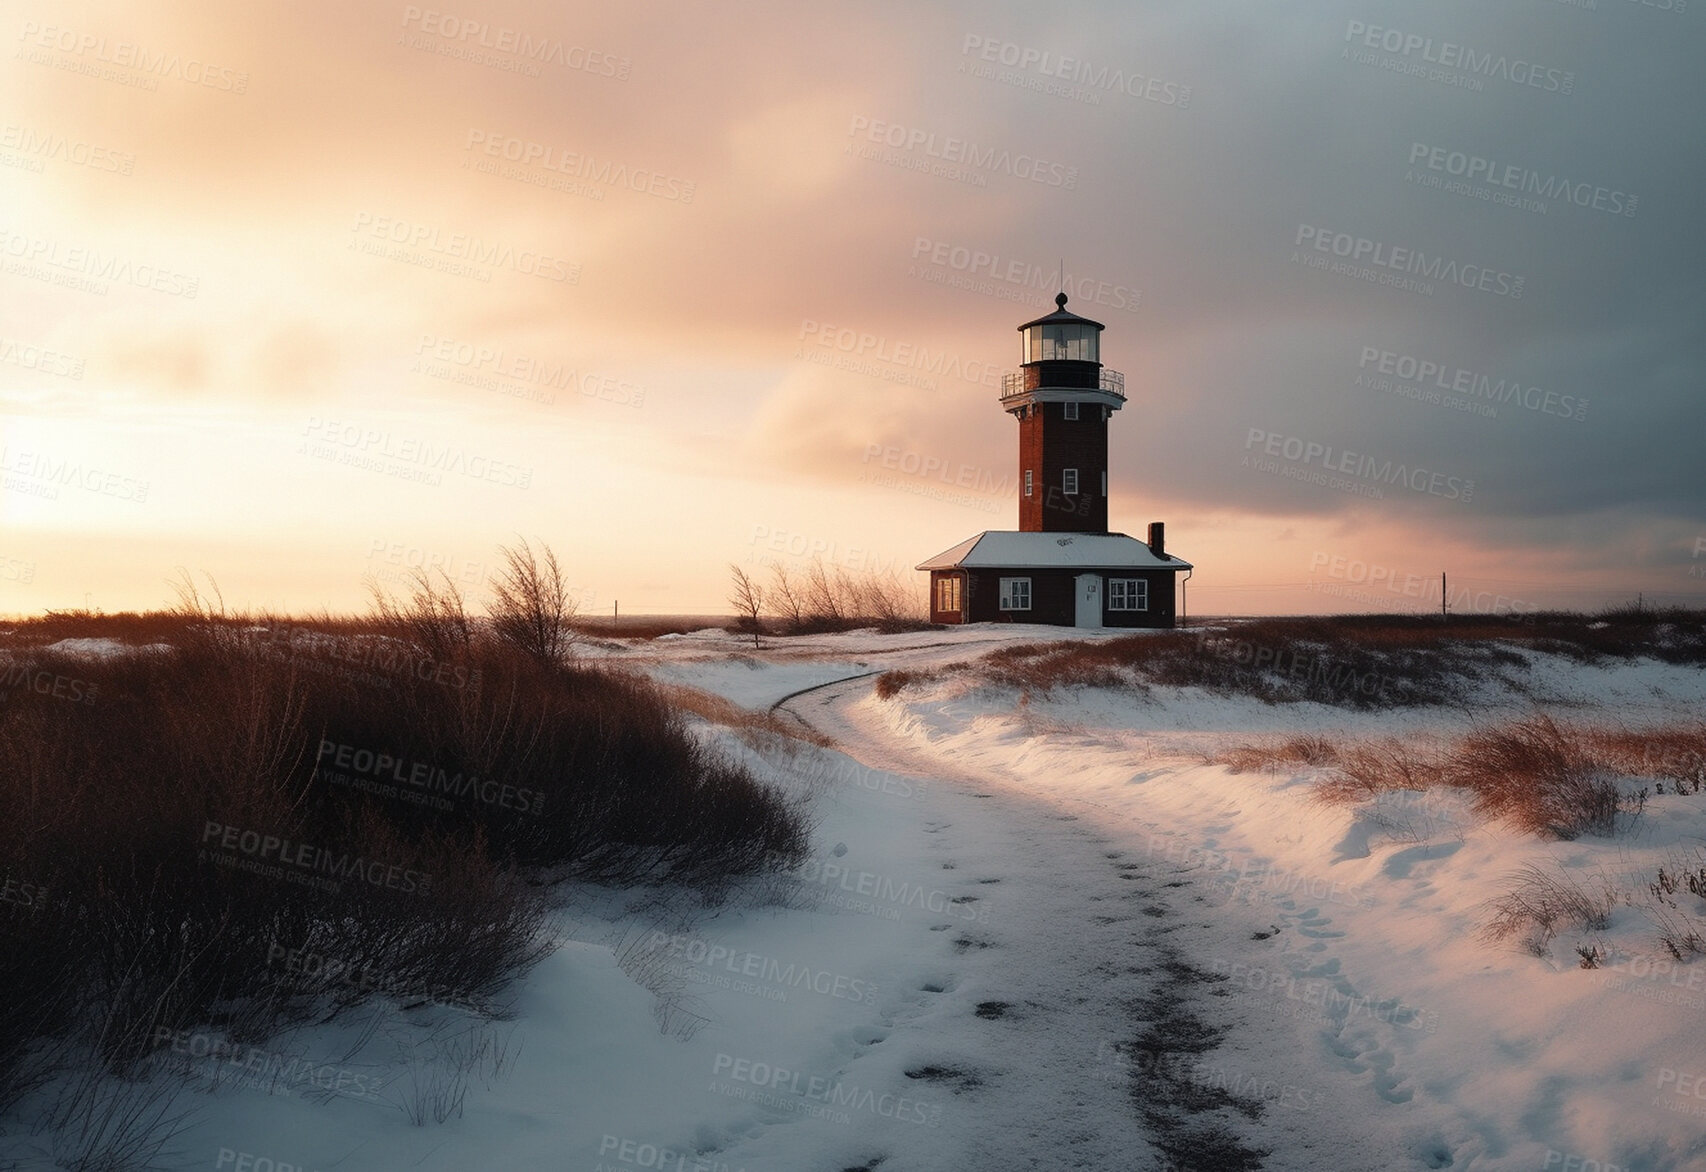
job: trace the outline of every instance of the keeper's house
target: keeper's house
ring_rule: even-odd
[[[1163,523],[1150,523],[1147,543],[1108,529],[1108,420],[1125,402],[1122,374],[1103,369],[1099,359],[1100,324],[1067,311],[1065,293],[1056,297],[1057,312],[1021,325],[1021,368],[1005,377],[1000,404],[1019,421],[1020,530],[983,532],[918,565],[931,576],[931,618],[940,623],[1007,621],[1087,627],[1174,627],[1177,574],[1191,572],[1191,564],[1165,552]]]

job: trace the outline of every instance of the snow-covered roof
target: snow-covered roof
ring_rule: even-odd
[[[917,570],[938,570],[954,568],[1016,568],[1151,569],[1188,570],[1194,567],[1175,556],[1157,557],[1145,543],[1124,534],[1106,534],[985,531],[916,566]]]

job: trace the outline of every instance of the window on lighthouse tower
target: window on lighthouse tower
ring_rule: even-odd
[[[1022,332],[1022,362],[1063,360],[1098,361],[1098,341],[1095,326],[1064,323],[1052,323],[1032,326]]]

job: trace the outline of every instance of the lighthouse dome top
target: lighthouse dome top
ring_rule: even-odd
[[[1063,292],[1056,296],[1057,311],[1018,326],[1022,336],[1021,363],[1026,364],[1043,361],[1076,361],[1099,362],[1099,337],[1104,325],[1066,310],[1067,295]]]
[[[1070,312],[1066,308],[1068,295],[1063,292],[1057,294],[1055,301],[1057,308],[1054,312],[1018,326],[1019,331],[1038,325],[1071,323],[1091,326],[1098,330],[1106,328],[1103,324]]]

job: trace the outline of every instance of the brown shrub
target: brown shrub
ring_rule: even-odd
[[[1213,759],[1214,763],[1225,764],[1234,773],[1276,770],[1284,766],[1297,765],[1318,766],[1338,764],[1341,756],[1336,745],[1320,736],[1305,736],[1261,746],[1242,746],[1220,752]]]

